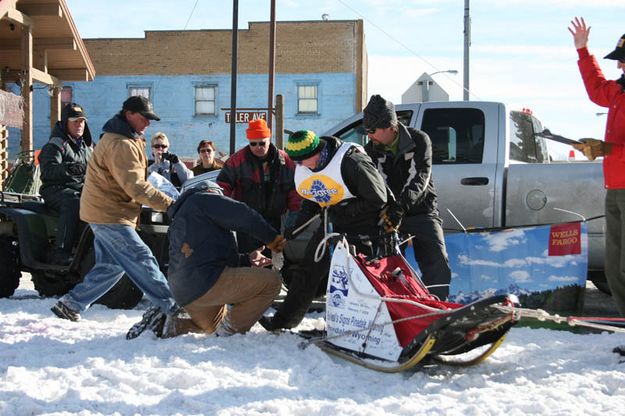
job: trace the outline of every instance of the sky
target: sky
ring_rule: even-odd
[[[592,27],[589,46],[592,53],[596,54],[607,78],[615,79],[621,76],[614,61],[601,59],[613,49],[625,29],[622,18],[625,12],[625,2],[616,0],[471,0],[470,4],[471,34],[469,81],[471,100],[501,101],[516,107],[529,107],[551,132],[575,139],[586,137],[603,138],[605,123],[605,109],[592,104],[588,99],[577,68],[577,54],[567,27],[574,16],[583,16]],[[464,0],[276,0],[276,20],[318,20],[326,13],[331,20],[363,19],[369,61],[368,95],[379,94],[396,103],[401,102],[401,95],[421,74],[457,69],[458,74],[439,73],[433,77],[449,94],[451,100],[463,100]],[[82,38],[142,37],[145,30],[232,29],[232,2],[211,0],[123,0],[66,0]],[[270,0],[241,0],[239,4],[239,29],[246,29],[249,21],[270,21]]]
[[[625,407],[625,362],[610,350],[625,343],[625,334],[587,333],[518,327],[512,329],[499,349],[483,363],[465,369],[436,364],[399,374],[378,373],[331,356],[312,345],[301,349],[303,339],[293,334],[272,335],[256,324],[249,334],[223,338],[200,335],[188,335],[166,340],[158,339],[148,332],[131,341],[124,340],[127,329],[139,319],[146,306],[143,302],[134,310],[111,310],[97,304],[82,314],[82,321],[74,322],[58,319],[49,311],[56,299],[38,297],[27,274],[14,296],[0,301],[0,414],[5,415],[246,415],[324,416],[329,415],[438,415],[453,416],[476,415],[556,415],[621,416]],[[299,329],[311,329],[324,325],[320,313],[307,315]]]

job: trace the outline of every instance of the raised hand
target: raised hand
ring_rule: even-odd
[[[569,32],[573,35],[575,47],[578,49],[587,47],[588,43],[588,40],[591,28],[590,26],[587,26],[583,18],[575,17],[571,22],[571,26],[568,27]]]

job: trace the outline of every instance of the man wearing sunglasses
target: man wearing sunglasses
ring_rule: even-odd
[[[363,112],[363,124],[370,140],[365,149],[395,197],[388,202],[381,214],[381,219],[387,232],[398,230],[402,233],[411,235],[414,254],[422,275],[422,279],[430,292],[444,301],[448,296],[451,274],[444,239],[442,223],[437,207],[437,199],[432,178],[432,147],[430,139],[425,132],[405,126],[397,120],[394,104],[379,95],[373,95]]]
[[[587,138],[583,143],[572,145],[581,151],[591,160],[603,156],[604,183],[607,190],[605,201],[606,240],[605,245],[605,275],[621,316],[625,317],[625,246],[622,242],[625,237],[623,230],[625,223],[625,35],[619,38],[615,49],[603,58],[617,61],[616,66],[622,73],[618,80],[607,80],[601,70],[595,57],[588,52],[588,41],[590,30],[583,18],[575,18],[571,23],[569,30],[573,37],[578,54],[578,66],[590,100],[600,106],[608,108],[607,122],[604,141]],[[615,352],[625,355],[625,345],[616,348]]]
[[[250,120],[246,133],[249,143],[230,157],[226,162],[217,178],[217,182],[224,191],[224,195],[245,203],[259,213],[277,230],[281,230],[281,218],[287,211],[291,213],[287,221],[291,220],[299,209],[301,201],[295,189],[294,178],[295,165],[286,153],[271,143],[271,133],[264,119]],[[250,253],[264,244],[245,234],[238,234],[239,250],[243,253]]]

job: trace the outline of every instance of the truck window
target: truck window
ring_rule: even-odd
[[[428,134],[432,142],[433,164],[454,164],[481,163],[483,154],[485,125],[485,118],[483,112],[478,109],[464,108],[446,109],[429,109],[424,112],[423,120],[421,129]]]
[[[542,131],[542,126],[540,122],[528,112],[518,111],[510,111],[510,127],[509,132],[510,148],[510,152],[509,156],[511,160],[528,163],[547,163],[549,159],[547,146],[544,139],[536,136],[534,133]]]
[[[534,135],[534,139],[536,144],[536,154],[538,163],[547,163],[551,160],[548,147],[547,140],[542,137]],[[532,116],[533,129],[535,133],[542,132],[543,128],[542,123],[536,118]]]
[[[364,146],[368,141],[368,137],[364,130],[362,123],[362,117],[356,121],[338,131],[335,136],[344,141],[360,144]],[[413,112],[409,110],[397,112],[398,121],[406,126],[410,126],[410,122],[413,114]]]

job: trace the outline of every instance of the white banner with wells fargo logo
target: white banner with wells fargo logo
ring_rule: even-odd
[[[446,234],[445,238],[452,274],[449,301],[461,303],[469,303],[481,298],[507,293],[516,294],[524,307],[545,309],[550,312],[579,312],[583,305],[583,296],[586,280],[588,260],[588,236],[586,221],[568,223],[489,230],[478,230],[461,233]],[[406,250],[406,256],[412,266],[417,267],[411,247]]]

